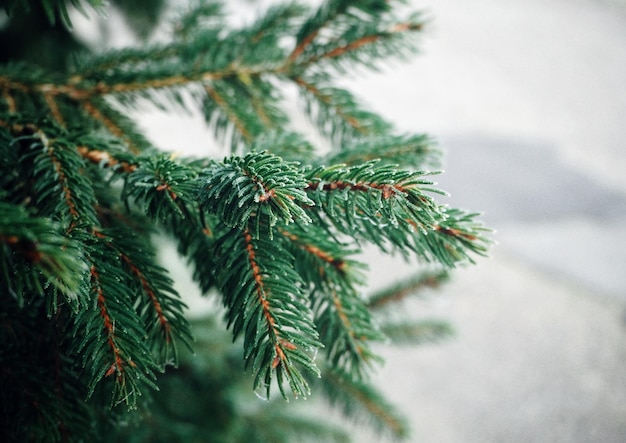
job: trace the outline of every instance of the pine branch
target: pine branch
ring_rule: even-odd
[[[192,338],[188,323],[184,316],[183,310],[186,306],[181,300],[173,285],[172,280],[168,277],[165,269],[154,264],[155,259],[154,254],[145,250],[146,240],[142,241],[132,232],[127,229],[119,232],[112,231],[98,232],[99,238],[106,240],[106,245],[118,255],[128,274],[131,275],[137,287],[134,292],[143,296],[138,297],[138,310],[145,328],[147,340],[155,356],[156,362],[162,366],[178,364],[177,341],[180,341],[190,349]]]
[[[393,323],[386,322],[381,325],[381,329],[392,342],[394,345],[416,345],[426,343],[436,343],[454,336],[454,331],[448,322],[429,319],[424,320],[399,322]]]
[[[441,152],[434,145],[434,141],[426,135],[385,135],[387,136],[370,137],[342,146],[341,150],[329,154],[325,159],[325,164],[344,164],[351,166],[374,160],[380,160],[380,164],[400,164],[405,168],[413,167],[417,170],[424,170],[440,167]]]
[[[307,192],[315,203],[314,211],[321,209],[337,229],[346,234],[364,236],[379,245],[389,237],[389,232],[382,228],[391,226],[404,234],[412,234],[414,230],[427,230],[432,228],[439,217],[440,209],[425,192],[442,192],[431,188],[432,182],[422,179],[428,173],[399,170],[392,166],[380,165],[374,161],[351,167],[338,165],[326,168],[320,167],[306,171],[306,176],[309,181]],[[365,231],[358,235],[359,227],[364,227]],[[367,222],[377,230],[368,229]],[[390,236],[389,241],[397,240]],[[404,246],[404,242],[397,245]]]
[[[86,295],[81,293],[81,281],[84,277],[86,270],[79,244],[63,235],[63,230],[60,224],[44,217],[33,217],[23,207],[6,202],[0,202],[0,272],[3,282],[3,292],[12,296],[17,300],[20,307],[32,302],[31,298],[35,293],[38,298],[47,292],[43,289],[51,284],[55,290],[49,294],[50,313],[58,310],[57,291],[63,295],[65,301],[75,309],[86,301]]]
[[[392,127],[379,116],[361,108],[354,97],[346,90],[330,86],[324,76],[317,75],[311,78],[300,76],[293,77],[293,81],[298,85],[305,101],[305,111],[320,130],[332,141],[340,145],[361,137],[383,134],[386,134]]]
[[[121,197],[126,202],[133,201],[141,207],[143,213],[152,219],[161,222],[167,222],[171,217],[190,218],[189,207],[194,208],[198,185],[196,181],[197,173],[192,169],[174,161],[170,155],[162,154],[138,159],[137,167],[124,177],[124,186]]]
[[[353,380],[350,376],[338,371],[325,371],[319,382],[327,398],[331,405],[341,410],[344,415],[357,423],[367,425],[381,435],[387,435],[400,440],[407,438],[410,431],[405,420],[384,398],[381,394],[372,387],[362,382]]]
[[[434,270],[432,271],[425,271],[412,278],[406,280],[392,285],[373,294],[367,299],[367,304],[370,309],[380,309],[394,304],[405,299],[409,296],[416,294],[420,294],[423,289],[433,289],[437,288],[444,282],[448,280],[450,273],[446,270]]]
[[[115,254],[104,249],[107,238],[96,232],[93,241],[91,256],[91,288],[94,305],[91,309],[81,310],[74,320],[74,337],[82,336],[81,340],[73,344],[72,353],[82,361],[86,372],[89,395],[93,394],[97,385],[110,377],[115,381],[111,399],[113,406],[123,402],[130,408],[134,408],[144,386],[156,389],[154,372],[160,369],[153,359],[144,338],[145,332],[142,328],[143,323],[133,307],[135,300],[135,293],[127,283],[128,275],[122,270]]]
[[[371,341],[380,341],[384,338],[357,291],[356,286],[364,284],[363,276],[358,273],[359,264],[347,258],[348,254],[356,252],[346,249],[328,237],[322,229],[309,226],[304,230],[296,225],[280,231],[290,243],[290,248],[296,259],[296,270],[313,286],[310,297],[316,326],[326,350],[327,359],[332,365],[357,379],[362,379],[374,363],[381,361],[369,347]]]
[[[288,162],[314,163],[317,159],[315,147],[299,133],[280,130],[274,131],[266,131],[258,136],[251,147],[251,152],[258,152],[267,151]]]
[[[364,1],[344,0],[328,0],[321,5],[314,15],[305,22],[300,29],[295,40],[297,44],[288,59],[293,62],[299,58],[311,45],[323,29],[329,26],[335,21],[342,18],[349,18],[353,14],[361,19],[376,17],[389,10],[388,2],[381,0],[368,0]]]
[[[296,365],[304,367],[307,371],[317,375],[318,371],[309,353],[321,346],[312,321],[312,314],[306,305],[301,278],[293,269],[293,257],[280,247],[279,243],[270,241],[265,237],[255,238],[247,231],[231,229],[218,239],[215,251],[218,263],[223,263],[216,270],[216,283],[222,294],[227,311],[228,326],[233,328],[233,337],[244,336],[244,358],[246,365],[256,371],[254,389],[264,389],[269,398],[274,373],[282,395],[287,396],[282,383],[287,382],[295,396],[306,396],[310,393],[309,386]]]
[[[301,222],[307,224],[310,220],[301,205],[313,204],[304,191],[307,183],[295,164],[286,162],[274,155],[265,152],[254,153],[241,157],[233,157],[226,159],[223,163],[214,165],[203,172],[205,182],[200,193],[200,208],[210,213],[219,216],[225,225],[245,229],[252,222],[252,233],[255,239],[265,234],[272,235],[271,227],[279,221],[283,223]],[[264,231],[261,223],[267,219],[269,222]]]

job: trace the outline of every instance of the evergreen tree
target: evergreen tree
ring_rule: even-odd
[[[314,10],[294,2],[268,8],[254,23],[228,29],[220,4],[200,1],[178,13],[167,42],[90,54],[72,34],[68,8],[104,7],[99,0],[3,0],[8,17],[1,31],[0,108],[0,418],[3,441],[196,441],[217,442],[346,441],[346,430],[293,412],[285,400],[318,392],[347,416],[361,418],[381,432],[405,438],[408,427],[380,394],[367,384],[368,374],[379,360],[371,343],[428,341],[450,332],[445,324],[417,319],[400,323],[386,313],[400,298],[445,280],[448,270],[486,252],[489,242],[475,214],[447,207],[432,197],[442,193],[430,179],[440,160],[437,148],[428,136],[397,133],[389,122],[363,107],[351,93],[335,85],[336,78],[360,66],[373,69],[386,57],[404,57],[415,50],[415,37],[425,26],[421,14],[398,18],[387,0],[329,0]],[[167,110],[196,107],[229,153],[225,158],[180,158],[155,148],[127,112],[139,103],[150,103]],[[220,315],[191,322],[166,270],[155,262],[155,244],[163,234],[175,240],[203,293],[224,305]],[[368,296],[360,250],[366,243],[416,261],[422,273],[387,290]],[[325,154],[292,127],[283,87],[297,88],[304,112],[332,147]],[[113,1],[113,5],[126,12],[139,35],[146,35],[158,21],[164,1]]]

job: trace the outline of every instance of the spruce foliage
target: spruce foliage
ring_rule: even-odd
[[[403,343],[436,339],[451,332],[444,324],[426,320],[386,321],[386,309],[408,294],[443,281],[449,268],[473,262],[473,257],[485,254],[490,243],[476,215],[448,207],[437,200],[444,193],[431,182],[441,157],[433,141],[425,135],[398,134],[390,123],[364,107],[351,93],[335,85],[335,79],[359,66],[374,70],[385,57],[404,57],[416,50],[416,36],[426,24],[420,14],[397,18],[389,0],[328,0],[314,9],[293,2],[271,7],[253,22],[235,29],[224,26],[225,7],[200,0],[177,14],[167,42],[92,54],[61,42],[55,49],[55,62],[44,56],[38,65],[27,48],[16,54],[5,50],[0,68],[0,324],[0,419],[4,441],[291,441],[295,433],[305,440],[346,441],[345,431],[286,414],[283,398],[305,397],[318,390],[348,416],[363,417],[379,431],[405,438],[408,426],[367,382],[367,375],[380,359],[371,344],[391,339]],[[223,158],[182,158],[158,150],[140,130],[127,111],[146,103],[168,110],[186,108],[202,114],[218,140],[230,152]],[[167,271],[155,262],[155,241],[163,235],[173,238],[203,293],[221,302],[224,322],[211,318],[192,323]],[[71,36],[70,8],[105,8],[98,0],[16,0],[3,3],[9,16],[8,32],[29,17],[47,16],[47,24],[33,31],[32,40],[45,39],[52,28],[60,35]],[[367,298],[365,269],[358,256],[367,243],[421,263],[427,273]],[[292,127],[283,87],[294,87],[299,92],[303,111],[332,147],[325,155]],[[118,2],[141,36],[156,22],[164,2]],[[259,406],[247,395],[251,389],[269,400]]]

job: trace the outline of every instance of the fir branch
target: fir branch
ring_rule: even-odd
[[[304,191],[306,181],[295,165],[266,152],[252,152],[243,157],[232,157],[205,170],[202,175],[205,181],[199,196],[201,209],[219,216],[226,225],[244,230],[253,219],[255,238],[260,236],[261,222],[266,216],[269,221],[267,228],[271,228],[279,221],[286,223],[297,221],[308,223],[310,219],[301,205],[313,204]],[[271,229],[265,233],[272,235]]]
[[[375,431],[382,435],[386,434],[396,439],[403,440],[409,435],[409,429],[405,419],[391,406],[382,395],[372,387],[362,382],[354,380],[351,376],[338,371],[325,371],[319,382],[330,404],[340,409],[344,415],[352,419],[356,422],[368,425]]]
[[[0,121],[0,125],[8,128],[25,148],[23,155],[32,165],[29,179],[34,182],[31,186],[30,193],[39,214],[55,218],[63,217],[69,232],[78,224],[97,225],[98,221],[94,208],[96,200],[91,184],[80,172],[84,165],[83,161],[72,142],[66,133],[52,126],[44,127],[39,127],[33,124],[11,123]]]
[[[150,142],[141,134],[137,131],[133,122],[123,115],[101,100],[95,99],[83,100],[80,103],[84,112],[95,121],[99,123],[112,135],[125,142],[130,152],[137,154],[151,146]]]
[[[192,338],[188,323],[184,316],[183,310],[186,306],[181,300],[173,285],[173,281],[166,275],[166,270],[154,264],[154,254],[145,250],[145,240],[142,245],[136,235],[127,229],[119,232],[109,230],[97,232],[98,237],[106,241],[106,245],[114,250],[121,260],[128,273],[137,284],[138,288],[137,293],[144,295],[139,298],[139,309],[146,331],[148,340],[157,357],[157,362],[161,365],[178,365],[177,343],[178,339],[190,349]]]
[[[3,289],[18,300],[18,305],[23,306],[34,294],[38,297],[49,293],[51,309],[51,313],[56,311],[58,306],[54,292],[48,292],[43,289],[50,284],[63,294],[66,302],[75,309],[86,301],[86,295],[82,294],[81,283],[87,269],[83,260],[79,244],[63,235],[60,224],[43,217],[33,217],[23,207],[0,201],[0,274],[5,285]]]
[[[186,38],[199,30],[214,29],[221,27],[224,16],[223,6],[221,3],[201,1],[179,14],[174,23],[174,31],[176,35]]]
[[[137,163],[132,163],[124,159],[114,157],[109,146],[107,151],[90,146],[84,145],[79,145],[77,150],[82,157],[86,160],[105,168],[112,168],[115,170],[120,170],[127,174],[134,172],[137,168]]]
[[[198,174],[192,169],[174,161],[171,155],[162,154],[145,158],[139,159],[138,166],[129,174],[124,177],[124,187],[122,191],[122,199],[127,202],[132,200],[137,204],[141,205],[143,213],[156,221],[165,222],[171,217],[190,218],[188,207],[194,207],[198,184],[195,180]]]
[[[142,328],[143,323],[133,308],[135,295],[132,287],[125,284],[128,278],[117,261],[114,252],[105,250],[108,239],[97,231],[92,238],[91,269],[91,286],[94,308],[79,311],[74,320],[74,337],[82,336],[82,340],[77,340],[73,345],[72,353],[81,358],[86,372],[88,389],[90,397],[99,384],[113,376],[114,386],[111,399],[113,404],[124,403],[133,409],[144,385],[155,389],[155,373],[159,368],[153,359],[144,340],[145,332]]]
[[[44,98],[47,105],[50,110],[50,114],[54,119],[61,127],[65,127],[66,123],[64,118],[60,111],[59,107],[56,100],[54,96],[50,94],[44,94]]]
[[[293,258],[275,242],[262,238],[254,239],[250,232],[231,229],[218,240],[215,251],[222,265],[216,269],[216,282],[223,296],[227,312],[228,326],[232,326],[234,337],[244,334],[244,358],[247,368],[251,367],[256,372],[254,385],[256,389],[264,389],[269,398],[274,371],[280,392],[286,397],[283,382],[287,382],[295,396],[306,396],[311,392],[296,363],[317,376],[318,371],[309,353],[320,346],[310,311],[303,301],[302,284],[300,277],[293,269]]]
[[[347,62],[356,62],[375,69],[374,61],[391,56],[400,57],[406,52],[414,50],[414,44],[407,39],[409,33],[423,31],[424,23],[419,21],[419,17],[415,16],[412,21],[389,24],[376,22],[372,23],[365,21],[356,21],[339,35],[317,43],[310,48],[307,55],[301,63],[305,66],[327,62],[342,70]]]
[[[378,159],[383,164],[401,164],[405,168],[412,167],[418,170],[440,167],[441,152],[434,144],[434,140],[426,135],[386,135],[377,137],[370,137],[342,146],[341,150],[329,154],[325,159],[325,164],[344,164],[351,166]]]
[[[8,297],[3,299],[3,309],[0,316],[0,374],[2,381],[0,385],[0,427],[4,441],[73,441],[96,438],[93,428],[94,415],[92,406],[85,402],[85,391],[74,363],[64,352],[62,326],[58,315],[50,316],[42,300],[33,300],[26,309],[17,305],[16,300]]]
[[[43,8],[50,23],[53,25],[60,19],[63,25],[71,29],[71,22],[68,5],[84,13],[83,3],[87,3],[95,9],[98,10],[102,8],[103,4],[103,0],[36,0]],[[15,12],[16,9],[23,9],[29,12],[32,7],[29,0],[9,0],[5,6],[6,12],[10,14]]]
[[[304,5],[293,2],[283,4],[273,5],[268,8],[264,15],[259,18],[250,26],[245,30],[248,36],[247,41],[251,42],[250,49],[253,51],[263,43],[268,41],[273,45],[277,44],[279,39],[284,36],[289,36],[293,35],[300,24],[298,19],[307,12],[308,8]]]
[[[324,135],[332,141],[342,144],[353,139],[366,136],[384,134],[392,127],[379,116],[361,108],[354,97],[346,90],[329,86],[327,79],[319,76],[309,79],[302,76],[296,76],[291,79],[299,86],[305,102],[305,111]]]
[[[375,161],[352,167],[338,165],[326,168],[320,167],[305,172],[310,182],[306,189],[316,205],[313,209],[321,208],[337,228],[346,233],[355,235],[354,227],[366,221],[379,228],[390,225],[411,233],[414,226],[422,230],[431,228],[439,217],[440,209],[425,192],[442,192],[430,187],[433,183],[422,178],[428,173],[399,170],[392,166],[379,164]]]
[[[351,15],[352,11],[360,14],[360,18],[377,16],[381,13],[389,10],[389,6],[385,0],[368,0],[364,1],[344,0],[327,0],[317,10],[314,15],[304,22],[296,37],[296,46],[288,58],[292,62],[298,59],[311,45],[323,29],[331,24],[339,18]]]
[[[381,329],[394,345],[415,345],[427,343],[434,343],[448,339],[454,335],[454,331],[450,324],[444,321],[428,319],[424,320],[399,322],[395,323],[385,322],[381,325]]]
[[[468,213],[458,209],[452,208],[447,208],[444,213],[444,219],[435,226],[434,235],[424,237],[433,253],[439,257],[441,262],[446,265],[451,267],[458,263],[466,262],[475,263],[470,253],[482,256],[486,256],[492,241],[484,235],[492,231],[485,227],[481,222],[477,221],[478,213]]]
[[[13,95],[11,95],[7,89],[2,89],[2,98],[6,105],[7,110],[9,114],[14,114],[17,112],[17,108],[16,101]]]
[[[308,442],[313,443],[347,443],[351,441],[347,432],[336,425],[310,417],[299,416],[295,414],[280,410],[274,405],[245,415],[239,420],[240,432],[240,438],[237,442],[249,441],[255,443],[292,443],[297,434],[298,441],[304,443]]]
[[[399,283],[394,284],[375,293],[370,296],[367,301],[367,306],[371,309],[378,309],[390,306],[414,294],[419,294],[426,289],[433,289],[437,288],[444,282],[448,280],[449,276],[449,271],[445,270],[435,270],[431,271],[425,271],[413,277]]]
[[[310,297],[315,323],[325,348],[328,361],[356,379],[362,379],[374,363],[381,361],[371,350],[369,344],[374,341],[380,341],[384,338],[355,287],[364,283],[362,275],[358,274],[359,264],[347,258],[348,254],[356,253],[328,238],[322,229],[311,226],[305,230],[295,226],[279,230],[290,242],[291,250],[296,260],[296,270],[313,286]]]
[[[205,101],[204,110],[206,120],[211,122],[213,114],[217,111],[221,111],[226,119],[216,121],[216,131],[218,135],[225,135],[224,127],[230,122],[245,143],[249,145],[254,139],[254,134],[260,132],[260,127],[257,125],[255,129],[254,120],[250,121],[250,114],[240,106],[236,106],[236,104],[228,101],[216,89],[217,85],[212,86],[206,85],[205,90],[210,100]],[[231,146],[236,146],[239,137],[234,137]]]
[[[213,126],[218,139],[224,139],[227,135],[231,136],[231,151],[235,152],[238,144],[241,142],[247,147],[253,144],[258,137],[266,131],[281,128],[288,122],[288,118],[279,106],[282,98],[275,87],[268,82],[263,80],[257,75],[251,76],[241,73],[240,75],[213,82],[204,86],[208,96],[204,103],[203,108],[206,120]],[[229,134],[229,124],[234,130],[234,134]]]
[[[281,130],[275,130],[273,131],[266,131],[258,136],[251,147],[251,152],[258,151],[256,152],[267,151],[289,162],[298,161],[302,163],[313,163],[317,156],[315,148],[304,136],[298,133]]]

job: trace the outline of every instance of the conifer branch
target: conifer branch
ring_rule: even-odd
[[[101,101],[99,100],[81,100],[80,104],[84,112],[94,120],[99,123],[111,134],[124,142],[131,153],[137,154],[147,148],[150,144],[144,137],[135,130],[134,125],[126,118]]]
[[[59,107],[56,101],[54,96],[50,94],[44,94],[44,99],[47,105],[50,110],[50,114],[54,119],[61,127],[65,127],[66,123],[64,118],[60,111]]]
[[[341,150],[330,153],[325,160],[325,164],[345,164],[349,167],[374,160],[378,160],[382,163],[399,165],[400,163],[405,168],[412,167],[418,170],[425,170],[440,167],[441,152],[437,148],[431,138],[425,135],[401,135],[397,136],[387,135],[388,136],[372,137],[344,145]]]
[[[126,361],[122,356],[121,351],[116,343],[115,327],[107,309],[103,290],[100,284],[100,277],[94,265],[90,271],[92,280],[92,284],[96,294],[97,306],[103,321],[103,327],[107,342],[113,357],[113,361],[104,374],[105,378],[115,373],[119,384],[125,384],[124,375],[126,365],[134,366],[132,360]]]
[[[358,2],[354,2],[343,0],[331,0],[323,3],[318,9],[313,16],[308,19],[300,29],[296,38],[297,45],[289,56],[289,60],[293,62],[300,57],[313,42],[324,28],[331,25],[332,22],[343,16],[349,16],[352,10],[368,15],[373,15],[388,11],[390,6],[383,0],[369,0]]]
[[[427,320],[407,321],[391,323],[387,322],[382,324],[381,329],[394,345],[414,345],[439,342],[454,336],[454,331],[450,324],[444,321],[425,319]]]
[[[103,167],[119,169],[128,174],[134,172],[138,167],[136,163],[134,164],[124,160],[117,159],[108,151],[97,149],[92,149],[88,146],[78,146],[77,150],[82,157],[88,161]]]
[[[426,271],[417,275],[417,276],[379,291],[369,297],[367,301],[367,306],[371,309],[379,309],[396,304],[397,302],[401,301],[414,294],[419,294],[426,289],[434,289],[438,287],[449,278],[449,271],[445,270],[435,270],[433,271]]]
[[[192,169],[174,161],[171,156],[164,154],[143,159],[133,171],[124,178],[124,186],[121,198],[127,202],[133,200],[137,203],[142,205],[144,213],[149,217],[160,222],[166,222],[172,217],[187,219],[190,218],[188,207],[195,207],[195,197],[198,191],[197,173]]]
[[[231,107],[228,103],[213,87],[206,85],[205,90],[214,103],[221,109],[247,144],[250,144],[253,140],[253,135],[249,132],[247,123],[245,123],[246,120],[241,118]]]
[[[0,376],[25,382],[9,393],[12,404],[27,406],[17,412],[2,408],[0,416],[17,417],[30,427],[35,416],[35,433],[18,435],[26,442],[34,435],[73,441],[72,426],[84,426],[74,440],[89,440],[90,435],[115,439],[109,427],[117,413],[105,409],[106,397],[134,408],[146,387],[155,388],[155,373],[178,361],[179,343],[189,346],[191,335],[183,304],[165,270],[156,264],[151,236],[158,230],[174,237],[180,254],[185,256],[203,293],[218,291],[232,337],[242,339],[244,367],[253,373],[253,388],[268,395],[276,385],[283,396],[306,396],[311,392],[306,375],[320,376],[315,360],[318,349],[324,348],[327,396],[347,414],[365,417],[378,428],[401,438],[407,427],[379,395],[363,382],[368,369],[378,358],[370,347],[386,335],[401,342],[435,339],[446,332],[444,325],[429,321],[377,323],[372,311],[391,305],[416,290],[437,284],[446,273],[431,273],[368,298],[362,297],[364,267],[355,257],[364,241],[449,268],[486,253],[489,241],[476,215],[445,207],[431,197],[439,193],[424,171],[438,166],[438,153],[426,136],[394,135],[390,123],[363,108],[352,94],[335,86],[333,76],[359,65],[374,69],[381,58],[404,54],[416,47],[409,37],[425,25],[419,16],[398,20],[386,14],[392,9],[388,0],[328,0],[312,12],[297,4],[273,7],[253,23],[227,30],[218,7],[202,2],[182,17],[171,41],[141,48],[111,51],[54,72],[18,61],[0,68],[0,292],[8,294],[0,314],[0,340],[9,350],[0,349]],[[230,141],[230,151],[222,161],[181,159],[155,150],[125,111],[146,102],[165,109],[199,108],[219,141]],[[281,93],[280,86],[293,87],[305,101],[304,112],[334,147],[322,158],[303,135],[289,131],[288,95]],[[217,368],[223,373],[217,382],[203,383],[217,398],[234,379],[228,354],[209,355],[203,374],[191,364],[183,367],[198,380]],[[239,416],[277,425],[270,435],[279,442],[290,423],[306,429],[306,422],[283,421],[272,405]],[[80,0],[40,0],[50,13]],[[224,335],[211,331],[211,352],[225,349]],[[222,410],[235,407],[229,386]],[[17,367],[24,375],[17,378],[11,372]]]
[[[352,227],[366,220],[379,227],[391,225],[412,233],[412,226],[404,220],[408,220],[421,230],[430,229],[436,222],[440,210],[431,197],[427,196],[424,192],[442,192],[431,188],[432,182],[422,179],[428,173],[404,171],[387,165],[380,165],[375,161],[352,167],[342,165],[326,168],[320,167],[306,172],[310,181],[307,190],[318,208],[322,208],[341,232],[355,232]]]
[[[308,98],[307,111],[310,115],[316,117],[318,127],[324,129],[326,134],[332,139],[344,140],[344,137],[362,136],[386,131],[387,125],[379,117],[358,108],[352,96],[346,91],[328,87],[320,87],[297,75],[293,80],[305,94],[305,98]]]
[[[78,222],[94,225],[98,223],[94,208],[96,200],[91,185],[87,179],[79,173],[84,163],[71,141],[66,139],[66,134],[53,127],[42,128],[30,123],[24,124],[17,122],[10,123],[6,121],[0,120],[0,126],[8,129],[17,137],[25,137],[34,142],[27,146],[25,154],[31,158],[33,168],[31,172],[34,183],[30,191],[34,199],[33,203],[42,215],[57,216],[64,212],[70,232]]]
[[[43,288],[49,284],[64,295],[65,300],[75,309],[87,299],[81,291],[81,281],[86,270],[78,243],[63,235],[61,225],[46,218],[33,216],[20,206],[0,201],[0,249],[2,253],[0,260],[0,274],[5,284],[5,290],[18,300],[20,307],[35,293],[38,298],[45,292]],[[51,311],[56,311],[58,305],[51,301]]]
[[[341,58],[348,56],[352,58],[358,58],[361,53],[367,51],[374,54],[379,58],[386,54],[380,53],[381,48],[371,47],[376,46],[387,45],[386,52],[397,55],[398,46],[392,46],[393,40],[397,39],[402,34],[410,32],[422,31],[424,24],[419,22],[407,22],[405,23],[396,23],[385,30],[375,29],[373,31],[362,33],[359,28],[360,24],[355,25],[355,28],[347,30],[344,35],[328,44],[321,46],[319,50],[308,57],[302,64],[307,65],[314,64],[324,60],[337,62]],[[338,46],[335,41],[347,41],[347,43]]]
[[[7,89],[2,89],[2,98],[6,104],[7,110],[9,114],[15,114],[17,110],[17,107],[15,98],[11,95]]]
[[[306,231],[296,226],[278,230],[291,242],[293,252],[298,264],[298,272],[313,284],[310,297],[316,325],[326,349],[327,358],[331,363],[357,379],[363,378],[367,369],[375,362],[380,361],[369,348],[369,342],[382,340],[383,338],[377,326],[357,292],[355,286],[364,283],[356,272],[359,264],[344,257],[350,252],[330,239],[324,240],[324,231],[311,227]]]
[[[339,371],[325,371],[321,380],[321,384],[331,404],[341,409],[345,415],[359,422],[367,423],[381,434],[387,434],[396,439],[405,439],[409,432],[408,426],[404,418],[386,401],[382,395],[373,388],[362,382],[355,380],[348,375]]]
[[[140,313],[153,348],[158,355],[158,363],[162,365],[177,365],[178,357],[176,340],[181,340],[187,347],[191,347],[191,334],[183,312],[185,305],[173,287],[172,282],[166,275],[166,270],[153,264],[154,256],[146,253],[135,234],[127,230],[118,232],[112,235],[100,230],[95,232],[97,237],[106,241],[106,246],[112,249],[119,257],[132,279],[138,283],[138,291],[148,303],[141,303]]]
[[[74,344],[72,352],[81,357],[87,374],[89,395],[93,395],[97,385],[111,377],[115,380],[112,395],[112,404],[124,403],[131,408],[135,407],[137,398],[141,393],[142,385],[154,388],[155,373],[159,368],[153,359],[144,341],[143,323],[133,308],[134,296],[132,287],[125,286],[128,276],[124,274],[119,262],[111,261],[117,255],[102,248],[107,240],[106,235],[94,230],[91,240],[94,249],[90,258],[91,290],[95,309],[88,309],[78,312],[74,320],[74,334],[83,338]]]
[[[256,138],[255,142],[251,147],[251,151],[256,151],[258,152],[267,151],[289,162],[296,161],[303,163],[312,163],[317,160],[316,149],[313,144],[304,138],[301,134],[284,130],[273,130],[262,133]]]
[[[232,326],[234,336],[244,335],[244,358],[247,368],[251,366],[256,373],[254,387],[264,389],[269,398],[274,373],[282,395],[287,396],[282,383],[287,382],[295,396],[307,396],[310,392],[308,384],[296,364],[317,375],[318,370],[308,353],[320,346],[312,319],[312,314],[303,301],[301,277],[292,269],[292,259],[286,251],[280,249],[280,245],[265,238],[255,239],[248,230],[231,229],[224,234],[216,246],[217,255],[224,258],[223,265],[216,270],[216,281],[228,310],[227,314],[228,326]]]
[[[296,221],[307,223],[311,220],[301,206],[313,204],[304,191],[306,181],[295,165],[266,152],[252,152],[243,157],[232,157],[203,171],[203,176],[206,180],[200,194],[200,208],[210,213],[221,216],[226,225],[245,229],[253,218],[255,238],[259,236],[259,232],[262,227],[260,223],[266,215],[269,221],[268,228],[274,226],[279,220],[286,224]],[[267,233],[271,236],[273,231],[270,229]]]

